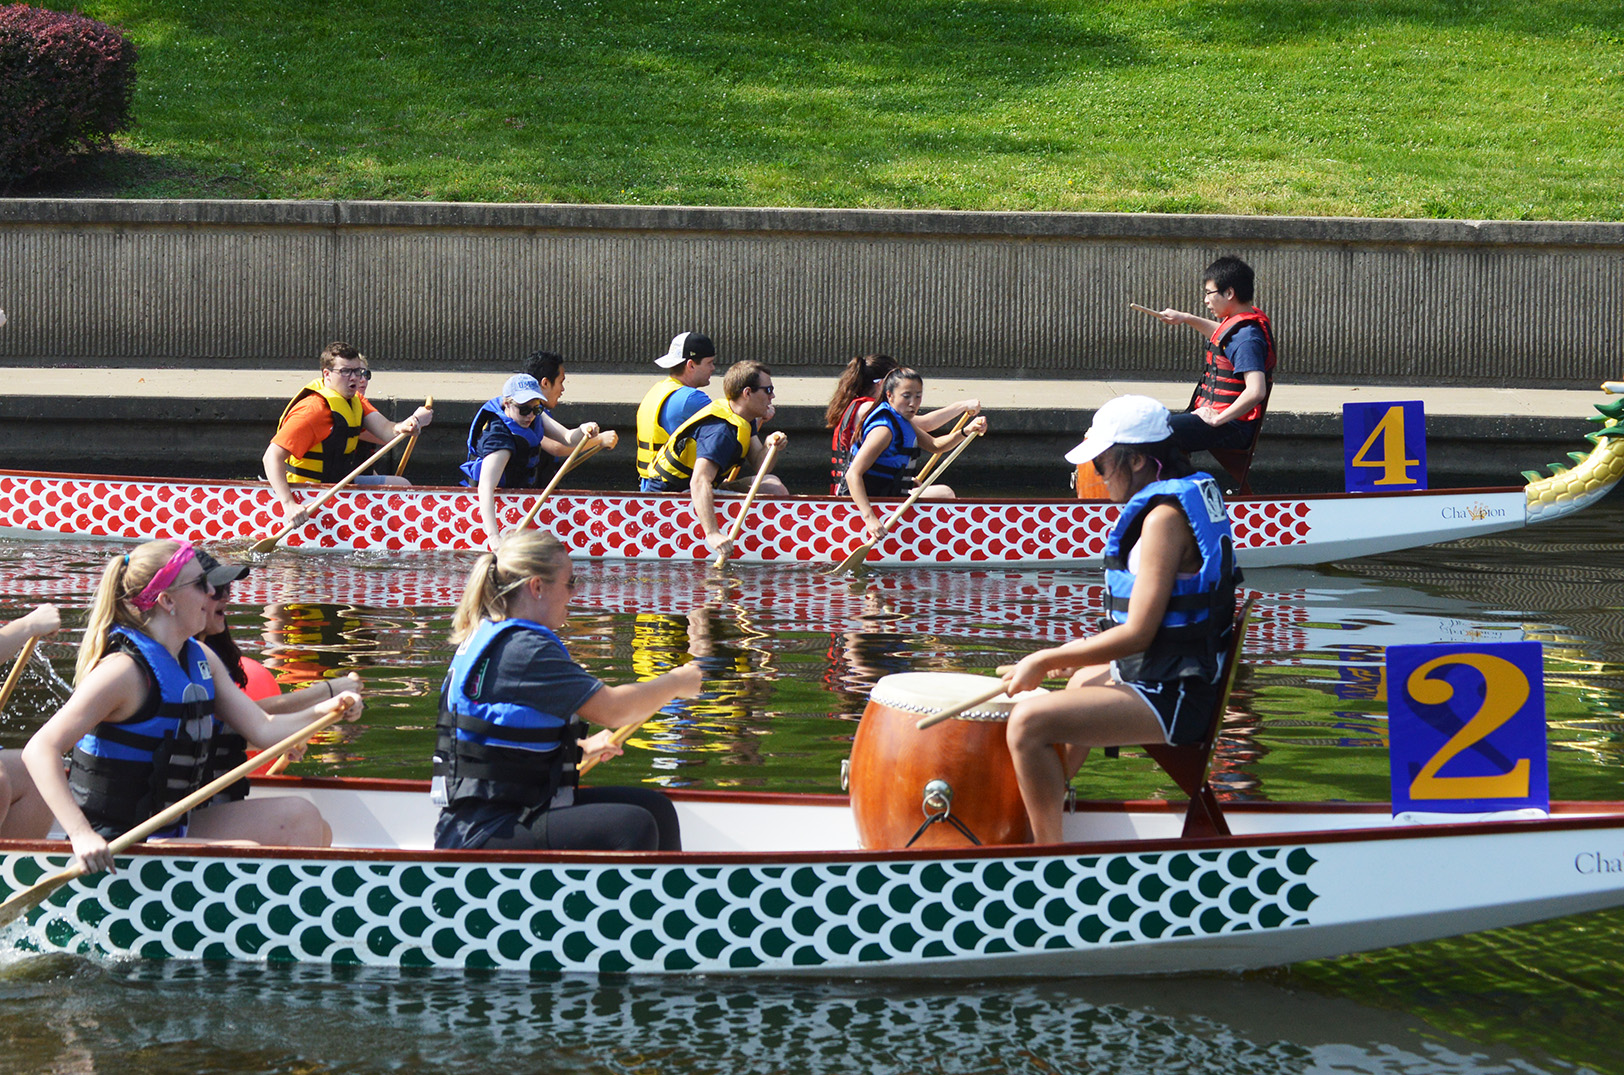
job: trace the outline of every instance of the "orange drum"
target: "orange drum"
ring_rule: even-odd
[[[1004,735],[1012,702],[1002,697],[922,731],[914,726],[919,719],[980,694],[997,684],[994,677],[957,673],[913,672],[885,675],[873,688],[854,742],[850,770],[850,798],[861,847],[872,849],[905,848],[928,817],[945,807],[983,845],[1028,843],[1032,836]],[[913,847],[965,847],[973,844],[957,826],[946,820],[928,825]]]
[[[1109,493],[1093,462],[1090,461],[1077,465],[1073,484],[1077,498],[1084,500],[1110,500]]]

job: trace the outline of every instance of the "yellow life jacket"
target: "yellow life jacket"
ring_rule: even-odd
[[[339,393],[325,386],[323,379],[319,377],[303,387],[287,405],[278,423],[279,431],[295,406],[310,395],[319,395],[325,399],[332,415],[332,427],[328,436],[311,447],[305,456],[287,460],[287,478],[290,483],[336,482],[353,469],[363,425],[364,409],[360,393],[347,400]]]
[[[640,478],[653,478],[652,467],[655,457],[672,435],[659,424],[659,415],[665,403],[672,394],[686,386],[674,377],[669,377],[659,382],[648,391],[639,407],[636,420],[637,445],[636,464]]]
[[[697,442],[693,433],[698,424],[706,420],[719,418],[728,422],[733,429],[741,450],[739,460],[717,478],[718,483],[734,480],[749,452],[754,431],[752,423],[734,412],[727,401],[714,401],[682,424],[656,454],[650,469],[650,478],[678,485],[686,485],[691,478],[697,459]]]

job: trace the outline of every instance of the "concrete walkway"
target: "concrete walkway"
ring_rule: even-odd
[[[175,399],[270,400],[279,406],[316,374],[314,370],[35,368],[0,368],[0,381],[8,395],[84,399]],[[1605,401],[1599,391],[1449,387],[1359,387],[1281,383],[1273,389],[1269,416],[1339,414],[1343,403],[1422,399],[1429,416],[1520,418],[1577,418],[1592,415],[1591,404]],[[1190,382],[1067,380],[995,380],[944,377],[928,379],[927,407],[965,398],[978,398],[989,414],[1020,409],[1093,411],[1113,396],[1130,393],[1147,394],[1178,410],[1188,404]],[[501,374],[392,372],[381,368],[368,389],[374,399],[412,400],[433,395],[438,403],[478,403],[501,390]],[[569,373],[564,400],[574,414],[589,415],[593,404],[635,406],[660,374],[651,364],[648,374]],[[774,377],[780,407],[823,407],[833,389],[833,377]],[[720,375],[711,384],[711,394],[720,397]]]

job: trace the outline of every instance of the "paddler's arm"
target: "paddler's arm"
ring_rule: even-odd
[[[363,439],[381,444],[386,443],[401,434],[418,434],[432,422],[433,411],[427,407],[419,406],[409,417],[398,422],[392,422],[376,410],[369,410],[363,418],[362,423],[364,432]]]
[[[916,428],[916,433],[921,449],[933,453],[939,453],[951,450],[973,435],[984,435],[988,428],[987,420],[983,415],[967,423],[964,428],[938,437]]]
[[[1139,542],[1140,561],[1129,603],[1126,622],[1115,625],[1097,634],[1027,655],[1018,664],[998,668],[1012,694],[1037,688],[1052,673],[1060,670],[1100,665],[1147,650],[1154,639],[1165,614],[1181,559],[1195,541],[1181,511],[1164,503],[1151,509],[1146,515]]]
[[[960,415],[968,413],[972,417],[980,413],[981,407],[979,399],[966,399],[927,413],[915,416],[913,423],[918,430],[933,431],[948,422],[957,419]]]
[[[706,542],[714,552],[721,552],[731,544],[718,525],[715,509],[715,481],[720,471],[715,461],[701,456],[696,461],[690,480],[690,498],[693,511],[704,532]]]
[[[1169,324],[1185,324],[1205,336],[1210,336],[1219,326],[1220,322],[1169,308],[1154,313],[1158,318]]]
[[[544,413],[538,416],[542,424],[545,437],[564,446],[562,452],[549,452],[555,455],[568,455],[575,445],[585,438],[597,436],[599,432],[599,425],[594,422],[584,423],[572,430],[563,426],[549,415]]]
[[[867,494],[864,476],[891,442],[892,436],[889,425],[881,424],[870,430],[854,457],[845,475],[845,482],[850,496],[865,524],[865,540],[876,540],[884,534],[883,522],[875,510]]]
[[[208,657],[216,689],[215,716],[242,736],[254,747],[262,748],[271,746],[330,712],[340,708],[345,710],[343,719],[347,722],[357,720],[365,707],[358,693],[340,692],[336,698],[318,701],[313,705],[289,712],[273,714],[268,713],[242,691],[231,679],[219,657],[210,650]]]
[[[301,525],[309,519],[308,513],[293,494],[287,478],[287,462],[292,457],[289,451],[273,441],[268,447],[262,459],[266,478],[278,502],[283,508],[285,522],[289,525]]]
[[[60,615],[56,606],[49,604],[41,604],[27,614],[0,628],[0,662],[9,661],[18,654],[28,640],[55,633],[60,627]]]
[[[321,679],[308,686],[267,698],[258,699],[257,704],[268,714],[291,713],[326,701],[346,692],[358,694],[363,692],[364,684],[359,675],[353,672],[333,679]]]
[[[500,482],[512,454],[510,450],[502,449],[484,456],[480,464],[480,475],[478,493],[481,512],[486,532],[488,550],[494,552],[501,537],[502,532],[495,506],[494,492]]]
[[[677,698],[693,698],[701,692],[703,685],[700,664],[692,661],[680,667],[650,680],[615,686],[605,685],[580,705],[577,711],[582,718],[610,729],[619,728],[643,720]]]

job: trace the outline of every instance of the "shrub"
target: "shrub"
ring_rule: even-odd
[[[59,167],[75,155],[108,145],[112,134],[130,127],[135,74],[136,50],[120,31],[82,15],[54,12],[22,4],[0,5],[0,190],[34,174]]]

